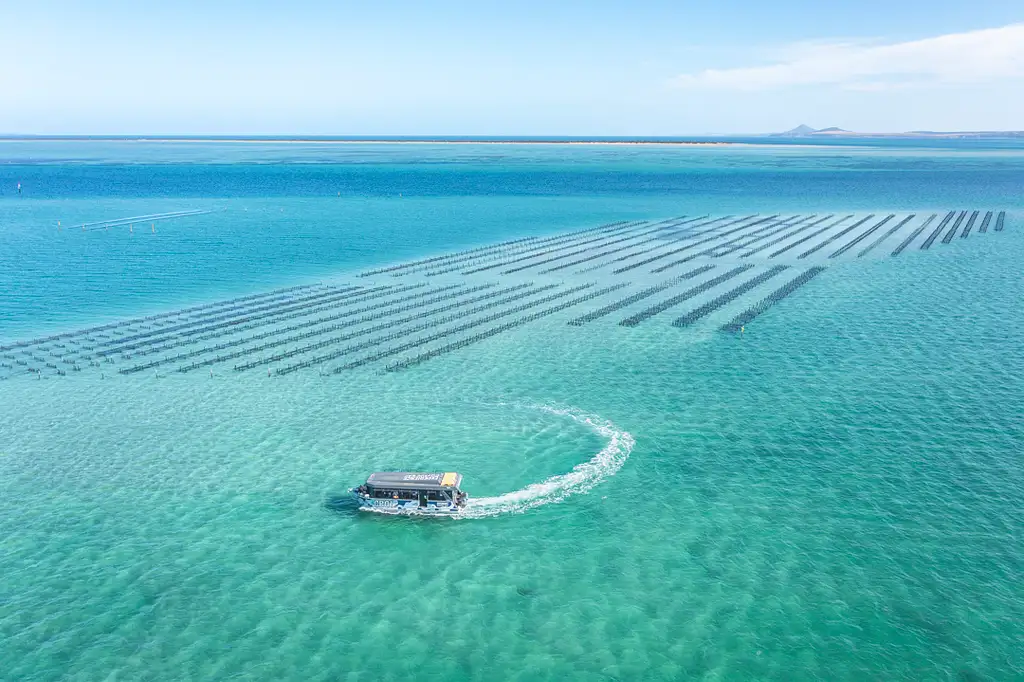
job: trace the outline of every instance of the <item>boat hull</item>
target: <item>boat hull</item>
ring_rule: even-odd
[[[385,499],[369,498],[355,493],[359,506],[359,510],[363,511],[395,515],[434,516],[458,516],[461,512],[462,508],[454,504],[429,501],[426,506],[421,506],[417,500]]]

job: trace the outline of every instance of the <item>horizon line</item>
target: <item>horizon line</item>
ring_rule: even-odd
[[[385,144],[545,144],[668,145],[691,146],[762,145],[840,145],[844,143],[865,144],[873,141],[896,140],[925,142],[986,141],[1014,141],[1024,139],[1024,131],[913,131],[894,133],[870,133],[841,130],[822,130],[804,134],[774,133],[756,133],[630,136],[520,135],[328,135],[274,134],[46,134],[0,133],[0,142],[39,141],[85,142],[90,141],[129,142],[248,142]]]

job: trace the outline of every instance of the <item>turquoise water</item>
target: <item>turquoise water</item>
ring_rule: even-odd
[[[729,285],[629,328],[615,323],[687,285],[577,328],[565,322],[656,281],[646,270],[627,275],[632,286],[399,372],[379,373],[383,363],[339,374],[234,372],[228,362],[192,372],[117,374],[142,358],[57,375],[4,372],[0,391],[0,678],[13,680],[100,679],[667,679],[872,679],[997,680],[1023,678],[1024,472],[1022,298],[1024,150],[848,148],[558,148],[525,146],[189,144],[0,143],[0,343],[297,285],[419,282],[417,278],[355,277],[368,269],[531,235],[544,236],[618,221],[753,214],[918,215],[964,209],[1007,210],[1006,229],[939,244],[889,257],[902,231],[866,257],[782,259],[793,268],[829,264],[823,273],[734,336],[716,329],[790,276],[781,276],[688,328],[670,322]],[[361,516],[344,502],[344,492],[373,469],[460,470],[468,491],[498,513],[453,521]],[[474,275],[481,282],[615,282],[605,269],[589,273]],[[84,223],[198,208],[214,213],[87,231],[73,228]]]

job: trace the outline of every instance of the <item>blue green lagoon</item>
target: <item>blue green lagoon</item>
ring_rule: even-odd
[[[0,140],[0,680],[1024,680],[1024,276],[1024,144],[973,141],[808,145],[458,144],[321,140]],[[459,471],[472,501],[461,519],[410,518],[358,512],[347,491],[375,470]]]

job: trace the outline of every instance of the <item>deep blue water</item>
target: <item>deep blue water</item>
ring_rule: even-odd
[[[691,211],[722,214],[743,211],[922,210],[974,204],[1009,209],[1021,206],[1024,143],[998,151],[953,140],[944,148],[910,149],[901,141],[882,147],[731,146],[721,147],[381,144],[233,142],[31,141],[0,141],[0,234],[5,257],[0,264],[0,287],[10,293],[0,310],[0,324],[45,326],[230,293],[250,287],[337,275],[353,268],[509,238],[609,222]],[[66,229],[83,223],[194,208],[216,209],[218,213],[169,223],[158,241],[107,239],[101,233],[72,234]]]

